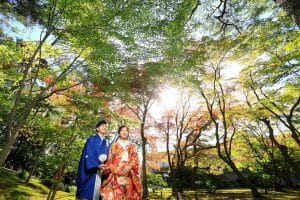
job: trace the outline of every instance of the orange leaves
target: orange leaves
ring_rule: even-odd
[[[49,75],[45,77],[44,80],[45,84],[48,85],[54,81],[54,79],[53,75]]]
[[[214,111],[213,110],[212,117],[214,120],[217,120],[221,118],[218,116],[220,116],[220,112]]]
[[[92,87],[91,97],[92,96],[97,97],[101,97],[105,95],[105,93],[101,91],[101,85],[98,83],[94,83]]]
[[[69,105],[70,103],[67,96],[59,94],[54,94],[48,98],[51,103],[58,105]]]
[[[147,87],[147,83],[149,78],[149,76],[146,68],[132,67],[134,68],[130,68],[125,71],[124,74],[126,74],[125,81],[124,79],[124,84],[126,84],[130,87],[128,88],[131,92],[132,93],[137,93],[139,94],[145,92]]]
[[[152,153],[147,153],[147,163],[150,169],[158,171],[159,169],[160,171],[160,162],[167,162],[167,154],[164,152],[150,152]]]
[[[121,102],[117,100],[113,100],[115,101],[111,101],[110,108],[112,110],[119,115],[123,117],[128,118],[135,120],[137,120],[137,116],[136,116],[135,112],[137,112],[137,109],[133,107],[129,107],[125,105]]]

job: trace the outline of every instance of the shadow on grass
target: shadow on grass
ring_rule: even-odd
[[[11,192],[7,193],[8,192],[2,193],[0,189],[1,197],[0,195],[0,200],[12,199],[17,200],[25,200],[25,199],[27,200],[30,196],[31,195],[23,191],[17,191],[19,190],[9,191]]]
[[[9,170],[1,168],[0,171],[0,200],[46,200],[49,189],[46,186],[42,184],[40,180],[35,178],[32,178],[29,183],[25,183],[19,179],[16,172]],[[72,193],[67,193],[62,191],[58,191],[56,196],[55,199],[68,200],[74,200],[75,196],[74,192]]]
[[[216,191],[216,193],[209,193],[205,190],[187,190],[180,194],[181,199],[184,200],[220,200],[218,199],[227,200],[233,200],[237,199],[246,200],[254,200],[255,198],[252,197],[252,193],[249,189],[239,188],[235,188],[231,189],[224,189]],[[271,191],[267,194],[264,194],[264,190],[260,188],[259,192],[263,195],[262,196],[261,198],[256,198],[256,199],[271,200],[299,200],[300,194],[300,190],[284,190],[283,192],[279,192]],[[163,190],[161,190],[151,194],[151,195],[148,200],[159,200],[163,199],[176,200],[177,198],[173,196],[171,196],[171,190],[167,189]]]
[[[48,190],[47,190],[44,188],[45,186],[36,185],[36,184],[29,182],[31,183],[23,183],[30,187],[34,189],[39,191],[40,193],[44,194],[48,194]]]
[[[21,183],[21,182],[16,175],[16,174],[9,172],[8,170],[0,169],[0,189],[3,189],[10,188],[16,185],[16,183]]]

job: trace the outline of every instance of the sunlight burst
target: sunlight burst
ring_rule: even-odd
[[[168,110],[174,108],[178,102],[180,97],[180,91],[178,89],[170,87],[167,87],[162,89],[159,97],[159,103],[162,108],[166,110]]]
[[[150,110],[152,116],[156,119],[158,119],[167,111],[175,108],[179,100],[180,96],[180,92],[178,89],[168,86],[161,88],[158,100],[152,106]]]

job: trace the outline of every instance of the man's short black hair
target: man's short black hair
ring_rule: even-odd
[[[102,125],[104,124],[108,124],[107,123],[105,120],[101,120],[96,124],[96,128],[97,128]]]

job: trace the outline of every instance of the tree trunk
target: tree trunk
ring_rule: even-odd
[[[58,192],[60,181],[61,183],[62,177],[63,179],[64,172],[68,165],[68,159],[70,152],[70,148],[71,148],[74,141],[76,137],[74,133],[73,133],[68,141],[69,141],[67,145],[65,146],[68,148],[66,148],[64,153],[65,157],[63,157],[62,162],[57,169],[56,174],[55,172],[54,179],[55,181],[50,190],[48,194],[47,200],[53,200],[55,197],[57,190]],[[75,123],[76,125],[76,121],[75,119]]]
[[[46,134],[43,139],[41,147],[38,153],[37,158],[34,164],[34,165],[31,170],[29,175],[25,181],[25,183],[28,183],[31,177],[34,173],[37,167],[40,160],[41,155],[45,147],[47,136]]]
[[[4,147],[0,154],[0,166],[1,168],[4,164],[10,152],[12,147],[15,142],[20,130],[24,125],[33,107],[36,105],[37,101],[38,100],[33,100],[29,103],[25,105],[27,106],[24,110],[21,117],[20,118],[16,123],[17,124],[13,125],[13,121],[8,127],[7,133],[8,139],[7,137],[7,142]]]
[[[39,161],[39,157],[38,156],[36,163],[35,161],[34,165],[31,170],[26,180],[25,179],[25,183],[28,183],[30,179],[34,173],[38,165]]]
[[[222,151],[219,136],[219,124],[214,120],[212,116],[213,116],[211,112],[210,111],[211,119],[215,121],[214,122],[216,126],[215,131],[217,143],[218,156],[228,165],[239,178],[242,182],[242,184],[250,189],[254,198],[261,198],[262,196],[258,191],[254,184],[251,183],[237,168],[234,162],[232,161],[230,151],[228,151],[228,147],[224,144],[223,143],[224,147],[226,153],[223,156]],[[226,136],[227,135],[223,136],[226,137]]]
[[[13,133],[14,135],[9,137],[7,140],[7,141],[4,146],[0,154],[0,166],[1,168],[4,164],[11,150],[11,148],[12,148],[18,134],[17,133]]]
[[[59,188],[59,183],[60,185],[61,180],[57,181],[55,181],[52,185],[52,186],[48,194],[47,200],[54,200],[56,194]]]
[[[299,140],[300,136],[298,134],[298,132],[296,128],[294,126],[291,120],[289,119],[288,118],[289,128],[291,132],[292,137],[299,146],[300,146],[300,138]]]
[[[184,165],[185,164],[180,164],[180,166],[178,172],[178,182],[179,180],[178,185],[178,192],[183,193],[183,184],[185,181]]]
[[[258,191],[256,187],[255,186],[251,186],[250,188],[252,193],[252,196],[255,198],[261,198],[262,196]]]
[[[141,124],[141,132],[142,148],[142,158],[143,156],[142,165],[142,180],[143,194],[142,198],[145,199],[147,199],[149,194],[148,193],[147,179],[146,164],[146,149],[147,139],[146,139],[144,130],[145,128],[145,121],[143,120]]]
[[[198,161],[198,156],[194,156],[194,161],[193,159],[194,163],[194,166],[192,172],[193,172],[193,176],[191,178],[192,183],[191,184],[193,189],[196,189],[196,186],[195,182],[197,178],[197,173],[198,167],[199,163],[198,165],[199,159]],[[197,149],[195,145],[193,147],[194,155],[196,155]]]
[[[267,127],[269,131],[269,137],[272,142],[274,142],[274,143],[278,149],[279,149],[285,160],[292,168],[294,170],[298,177],[300,177],[300,169],[298,165],[293,161],[288,153],[288,150],[286,146],[285,145],[281,145],[275,138],[274,133],[274,131],[269,120],[267,119],[259,119],[264,122]]]
[[[176,195],[177,190],[176,183],[175,171],[173,170],[171,170],[171,175],[170,173],[171,177],[170,176],[171,180],[171,185],[172,191],[173,197],[175,193]]]
[[[52,30],[48,30],[38,45],[25,68],[22,79],[19,83],[19,87],[17,91],[13,107],[8,117],[7,130],[7,142],[4,147],[0,154],[0,167],[2,167],[3,166],[18,135],[20,129],[22,128],[26,121],[30,113],[32,108],[36,105],[37,101],[37,99],[29,100],[25,103],[25,106],[24,113],[22,113],[21,117],[18,121],[16,115],[17,109],[20,104],[20,100],[22,95],[23,89],[24,89],[26,85],[25,84],[27,78],[31,67],[36,56],[41,49],[43,44],[50,35]],[[49,23],[51,23],[50,20]],[[15,125],[13,124],[16,123]]]
[[[274,179],[272,185],[273,183],[273,189],[276,191],[280,192],[282,191],[281,187],[282,188],[280,184],[280,178],[281,178],[279,173],[279,169],[277,168],[276,163],[275,164],[273,160],[273,167],[274,175]]]
[[[59,167],[54,177],[55,182],[52,185],[50,190],[48,194],[47,200],[54,200],[56,194],[59,188],[59,185],[63,177],[65,169],[67,166],[67,161],[64,161],[64,162],[61,167]],[[66,157],[65,159],[67,159]]]
[[[252,195],[255,198],[261,198],[262,196],[258,191],[254,184],[251,183],[237,168],[234,163],[231,159],[232,158],[228,158],[226,159],[222,156],[221,158],[223,161],[227,163],[227,164],[240,179],[245,186],[251,189]]]
[[[284,170],[283,170],[282,174],[281,178],[282,177],[286,185],[291,188],[295,188],[295,186],[291,178],[290,174],[290,170],[287,168]]]
[[[289,15],[293,16],[295,22],[300,29],[300,4],[299,0],[276,0],[277,4],[278,2],[280,6],[284,8],[284,9],[287,13]]]

